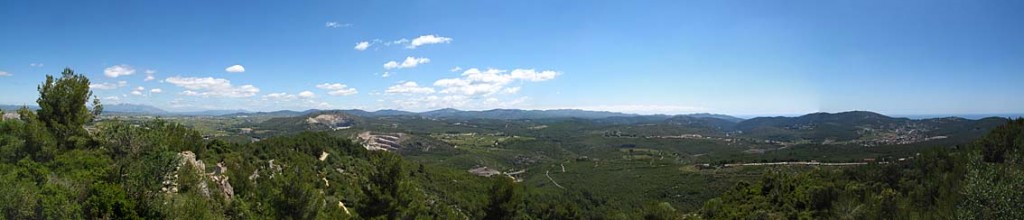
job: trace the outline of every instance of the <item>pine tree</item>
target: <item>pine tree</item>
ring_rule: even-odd
[[[38,87],[40,97],[36,100],[39,107],[38,113],[39,119],[45,123],[47,127],[56,138],[60,147],[66,149],[72,149],[79,143],[88,140],[88,134],[83,126],[93,120],[103,110],[99,100],[94,97],[93,102],[94,107],[91,111],[87,106],[88,100],[93,95],[89,87],[90,83],[89,79],[83,75],[74,73],[70,68],[65,68],[60,78],[56,79],[48,74],[44,83]]]

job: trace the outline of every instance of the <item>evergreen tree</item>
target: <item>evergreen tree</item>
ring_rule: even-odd
[[[404,172],[401,159],[398,155],[388,152],[372,152],[369,157],[369,161],[372,167],[367,177],[368,183],[363,185],[363,191],[365,198],[359,205],[358,211],[361,216],[371,219],[376,218],[396,219],[403,218],[411,218],[424,211],[421,201],[419,201],[417,194],[422,193],[415,190],[415,186],[407,179],[407,172]]]
[[[522,194],[519,189],[511,178],[504,176],[496,176],[494,179],[491,189],[491,197],[488,205],[486,209],[486,214],[485,219],[515,219],[520,215],[519,210],[523,209]]]
[[[92,95],[89,79],[83,75],[74,73],[70,68],[65,68],[60,78],[56,79],[48,74],[44,83],[38,87],[39,95],[37,102],[40,108],[38,112],[39,119],[45,123],[52,134],[56,137],[61,148],[70,149],[78,145],[83,145],[88,139],[88,134],[83,126],[91,121],[102,112],[102,106],[94,96],[93,103],[94,107],[91,111],[87,106],[88,100]]]

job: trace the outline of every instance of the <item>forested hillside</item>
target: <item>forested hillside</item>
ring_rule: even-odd
[[[980,139],[967,146],[954,148],[936,148],[911,158],[911,162],[874,165],[847,169],[818,169],[798,173],[777,171],[766,173],[759,181],[751,183],[740,183],[720,197],[708,201],[701,212],[705,218],[722,219],[786,219],[803,218],[824,219],[828,218],[847,219],[1024,219],[1024,139],[1024,119],[1017,119],[995,129]]]
[[[601,212],[583,213],[586,208],[580,208],[560,194],[539,194],[530,192],[503,175],[489,178],[473,176],[465,172],[404,161],[399,155],[385,151],[369,151],[347,139],[309,132],[271,138],[246,145],[206,139],[199,133],[185,126],[160,120],[137,122],[114,120],[95,121],[104,107],[90,94],[88,78],[66,69],[59,78],[49,77],[39,87],[39,110],[21,109],[17,111],[20,118],[0,121],[0,186],[0,217],[7,219],[133,219],[137,218],[212,219],[406,219],[418,218],[445,219],[581,218],[616,214]],[[640,216],[642,212],[619,213],[619,217]]]
[[[264,126],[294,126],[296,131],[251,142],[227,142],[207,137],[190,127],[163,120],[136,121],[96,120],[104,106],[91,96],[89,79],[66,68],[59,78],[48,76],[39,87],[38,111],[24,108],[17,111],[20,118],[0,121],[0,217],[7,219],[501,219],[672,219],[695,218],[722,219],[754,218],[783,219],[803,218],[878,219],[911,218],[1024,219],[1024,130],[1024,119],[1014,120],[967,146],[936,146],[905,161],[894,161],[855,167],[766,168],[698,171],[683,155],[673,162],[653,159],[666,155],[655,149],[639,148],[631,143],[663,142],[713,146],[713,140],[663,139],[640,139],[609,132],[590,134],[624,141],[611,149],[619,162],[577,157],[562,150],[538,147],[536,138],[493,136],[480,136],[496,140],[474,146],[461,135],[433,135],[471,149],[464,154],[411,155],[407,158],[389,151],[371,151],[343,136],[325,132],[300,132],[312,124],[327,126],[313,130],[328,130],[362,124],[364,119],[325,117],[268,120]],[[509,178],[504,174],[487,177],[474,176],[450,164],[495,152],[512,152],[511,149],[572,155],[573,160],[552,160],[546,171],[558,163],[560,185],[546,172],[533,170],[525,180]],[[517,128],[540,139],[560,140],[573,135],[549,136],[581,130],[567,125],[588,124],[571,120],[568,124]],[[719,127],[732,122],[714,118],[678,117],[670,119],[671,126]],[[426,119],[422,119],[423,129],[445,125]],[[692,210],[681,210],[672,204],[696,204]],[[724,189],[725,193],[711,200],[697,199],[711,197]],[[755,179],[734,185],[736,179]],[[474,132],[482,128],[459,128]],[[574,149],[568,140],[564,149]],[[594,146],[580,145],[583,150]],[[659,199],[671,198],[673,203]]]

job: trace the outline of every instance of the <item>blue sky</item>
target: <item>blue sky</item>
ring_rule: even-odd
[[[450,107],[461,109],[521,108],[526,109],[574,108],[642,113],[682,113],[705,112],[745,115],[796,114],[823,111],[867,110],[890,114],[1024,113],[1024,14],[1024,1],[567,1],[310,1],[299,4],[289,1],[11,1],[0,2],[0,104],[32,104],[37,96],[35,89],[45,74],[58,74],[66,66],[93,79],[95,93],[105,103],[147,104],[174,111],[217,109],[269,110],[323,108],[397,109],[419,111]],[[236,64],[245,71],[227,71]]]

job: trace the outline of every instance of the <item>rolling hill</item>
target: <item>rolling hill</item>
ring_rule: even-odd
[[[1005,123],[1008,119],[992,117],[974,120],[952,117],[947,118],[921,119],[895,118],[872,112],[862,111],[852,111],[836,113],[816,113],[795,117],[762,117],[741,121],[734,126],[735,131],[739,132],[748,137],[782,141],[799,141],[804,140],[814,142],[873,142],[896,143],[911,143],[927,140],[968,137],[975,138],[997,125]]]

